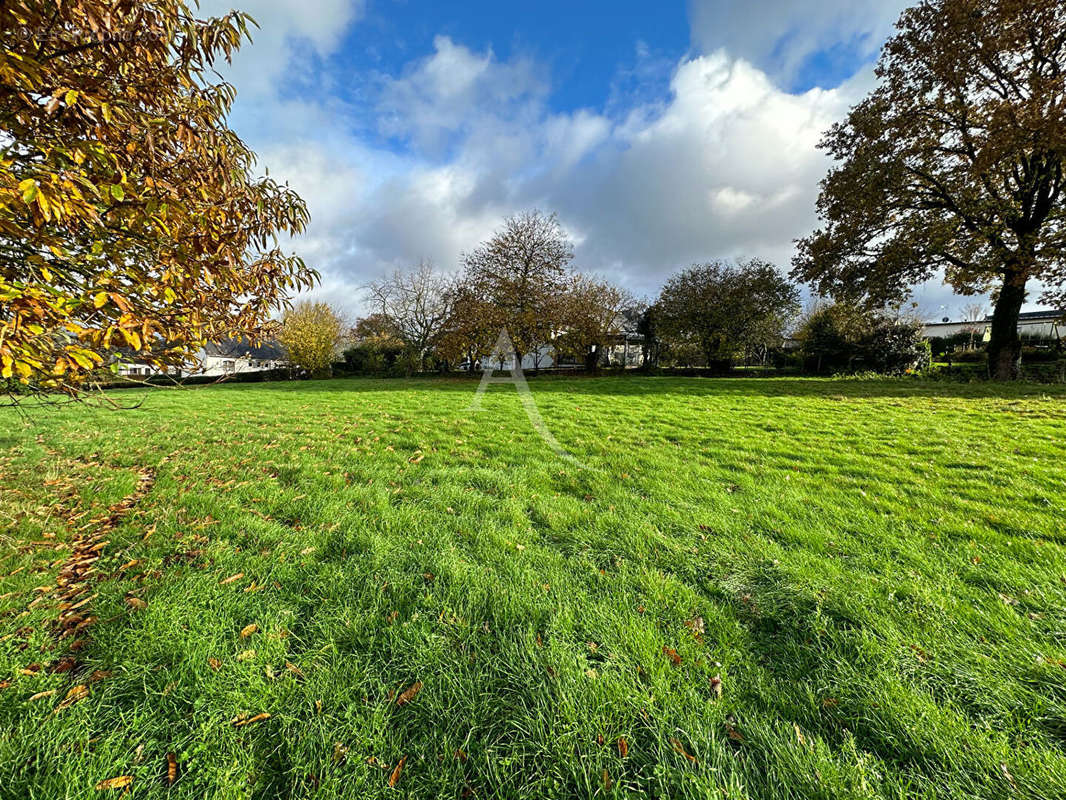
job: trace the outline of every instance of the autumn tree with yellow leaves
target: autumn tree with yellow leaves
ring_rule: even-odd
[[[226,124],[235,90],[217,79],[212,67],[229,58],[248,36],[252,19],[238,12],[203,20],[184,0],[73,0],[69,2],[14,0],[0,7],[0,374],[37,389],[77,395],[92,370],[108,363],[119,349],[136,351],[136,360],[159,368],[188,361],[205,342],[231,337],[260,338],[263,326],[292,292],[312,286],[318,275],[279,247],[278,238],[301,232],[309,221],[306,205],[289,187],[253,175],[255,155]]]
[[[309,371],[313,376],[327,374],[342,341],[345,327],[340,315],[327,304],[319,302],[302,301],[287,311],[281,321],[278,338],[290,362]]]

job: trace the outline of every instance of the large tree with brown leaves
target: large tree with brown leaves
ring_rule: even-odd
[[[990,370],[996,379],[1016,377],[1021,351],[1016,322],[1028,289],[1041,282],[1043,303],[1062,304],[1066,298],[1066,199],[1063,170],[1066,153],[1066,5],[1059,0],[927,0],[902,14],[896,35],[886,44],[876,71],[881,84],[828,133],[822,145],[839,162],[823,182],[818,208],[824,227],[800,242],[793,275],[815,284],[821,294],[862,299],[874,306],[903,298],[909,286],[943,272],[948,283],[963,295],[993,291],[995,304],[989,347]]]
[[[226,124],[235,90],[215,77],[213,65],[229,58],[247,35],[251,18],[235,12],[218,19],[202,19],[182,0],[11,0],[0,8],[0,372],[32,386],[76,394],[88,375],[120,348],[137,351],[137,361],[162,366],[184,362],[207,340],[237,336],[256,338],[262,325],[292,291],[311,286],[316,276],[296,257],[281,252],[277,238],[302,231],[309,218],[303,201],[285,186],[252,175],[255,156]]]

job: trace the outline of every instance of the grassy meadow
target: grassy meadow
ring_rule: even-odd
[[[0,412],[0,798],[588,798],[1066,798],[1066,391],[1063,387],[937,384],[906,381],[622,378],[531,380],[534,397],[553,435],[583,466],[563,461],[537,437],[512,386],[491,386],[478,412],[469,408],[477,384],[467,380],[344,380],[115,392],[109,396],[135,408],[119,411],[82,405]]]

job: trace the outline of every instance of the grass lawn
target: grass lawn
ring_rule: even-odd
[[[154,391],[133,411],[75,407],[0,415],[0,790],[2,798],[283,797],[1063,798],[1066,794],[1066,388],[773,379],[568,378],[531,381],[540,410],[555,436],[585,467],[560,460],[535,434],[511,386],[492,386],[479,412],[469,410],[475,382],[347,380]],[[144,392],[112,394],[132,403]]]

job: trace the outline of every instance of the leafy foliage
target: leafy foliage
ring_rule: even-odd
[[[922,371],[931,365],[931,348],[922,335],[923,325],[919,320],[886,311],[871,312],[853,304],[839,302],[816,306],[802,321],[796,334],[808,369],[816,373],[862,370],[885,374],[897,374]]]
[[[479,321],[465,320],[459,326],[479,331],[492,330],[490,347],[501,328],[507,329],[519,357],[551,339],[560,319],[560,302],[569,278],[569,266],[573,256],[573,246],[555,215],[532,211],[505,219],[503,228],[472,252],[464,255],[465,281],[469,295],[466,302],[459,305],[459,310],[478,314]]]
[[[342,340],[343,326],[341,318],[329,305],[319,302],[302,301],[286,312],[281,322],[278,338],[285,350],[290,361],[306,369],[313,374],[320,374],[327,371]]]
[[[309,287],[317,276],[298,259],[279,250],[277,236],[302,232],[309,218],[305,204],[289,188],[251,174],[255,156],[225,123],[235,93],[230,85],[214,81],[213,65],[230,57],[247,35],[251,18],[236,12],[214,19],[199,19],[183,0],[40,2],[18,0],[0,5],[0,132],[0,372],[29,385],[76,394],[89,373],[119,348],[136,351],[138,362],[156,366],[185,362],[204,342],[235,336],[257,338],[264,323],[291,291]]]
[[[942,272],[955,289],[964,294],[998,290],[989,349],[998,377],[1012,377],[1020,349],[1016,327],[1027,284],[1041,280],[1044,301],[1058,306],[1066,296],[1066,187],[1062,169],[1066,151],[1066,5],[1057,0],[924,0],[901,16],[898,34],[887,43],[876,71],[881,84],[827,135],[822,145],[838,163],[823,182],[817,208],[825,226],[800,242],[793,275],[814,284],[822,295],[863,299],[875,307],[904,297],[910,286]]]
[[[709,365],[727,366],[746,350],[780,345],[788,322],[798,308],[798,290],[769,263],[754,259],[734,265],[718,262],[693,266],[674,275],[666,283],[655,305],[654,319],[657,332],[675,355],[687,349],[696,349]]]

